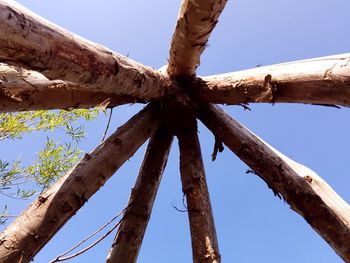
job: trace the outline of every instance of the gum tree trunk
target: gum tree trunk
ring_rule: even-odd
[[[297,103],[320,104],[350,106],[350,53],[312,59],[254,68],[252,69],[198,78],[189,91],[193,93],[199,100],[215,103],[235,104],[260,102],[275,103]]]
[[[106,262],[109,263],[118,263],[116,262],[131,263],[136,262],[137,258],[152,210],[155,199],[163,173],[168,157],[172,141],[172,137],[165,129],[160,128],[150,140],[138,177],[130,197],[128,207],[122,220]]]

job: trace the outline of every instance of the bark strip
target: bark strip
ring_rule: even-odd
[[[180,153],[180,167],[182,186],[183,191],[186,197],[190,226],[192,245],[193,261],[196,263],[220,263],[220,256],[214,221],[208,189],[206,181],[204,167],[201,154],[200,146],[196,129],[191,130],[186,132],[182,132],[178,134]]]
[[[150,140],[137,180],[131,194],[129,201],[129,209],[127,209],[121,223],[106,262],[111,263],[117,262],[130,263],[136,262],[137,258],[152,210],[155,199],[163,173],[168,157],[172,141],[172,137],[168,132],[161,128],[155,134]]]
[[[147,107],[128,121],[106,140],[90,153],[85,155],[83,159],[70,171],[44,193],[36,200],[9,226],[0,235],[0,262],[8,263],[19,262],[29,262],[38,252],[53,236],[84,204],[119,168],[125,161],[129,159],[144,142],[153,134],[157,127],[159,122],[159,109],[153,105]]]
[[[218,18],[225,6],[227,0],[214,0],[210,1],[202,0],[183,0],[179,13],[176,28],[172,38],[171,46],[169,54],[168,73],[170,77],[189,76],[194,75],[197,67],[200,62],[200,56],[204,50],[211,32],[214,28],[218,21]]]
[[[350,53],[293,62],[261,67],[240,71],[198,78],[191,89],[194,95],[200,100],[215,103],[233,104],[266,102],[269,103],[296,103],[319,104],[350,106]]]
[[[170,84],[164,75],[149,67],[144,66],[134,61],[116,53],[102,46],[84,39],[47,21],[13,1],[5,0],[0,0],[0,61],[10,64],[15,64],[38,71],[50,79],[59,79],[86,85],[90,90],[121,95],[127,95],[146,100],[152,100],[160,98],[169,92]]]
[[[133,103],[137,101],[136,99],[125,95],[118,95],[101,92],[93,92],[86,88],[86,86],[81,85],[66,81],[58,80],[49,80],[43,75],[37,72],[28,70],[18,67],[0,63],[0,112],[10,112],[19,111],[38,110],[61,109],[86,108],[90,108],[98,106],[111,107],[127,103]]]
[[[200,118],[207,127],[240,158],[260,176],[276,194],[280,194],[288,202],[292,209],[298,213],[310,224],[313,229],[321,235],[344,261],[350,262],[350,206],[321,178],[314,172],[308,168],[290,159],[273,148],[251,132],[241,124],[233,119],[217,106],[211,105],[200,108]]]

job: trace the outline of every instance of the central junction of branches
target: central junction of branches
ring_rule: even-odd
[[[281,197],[315,229],[346,262],[350,262],[350,207],[325,181],[310,169],[290,159],[265,142],[214,104],[280,103],[279,102],[350,106],[350,54],[342,54],[328,57],[299,61],[235,72],[203,77],[196,76],[196,69],[200,63],[200,57],[224,7],[228,0],[183,0],[171,44],[166,72],[145,66],[95,43],[84,39],[47,21],[13,1],[0,0],[0,112],[58,109],[87,108],[99,106],[112,107],[123,104],[139,102],[149,104],[80,161],[77,165],[41,195],[9,226],[0,235],[0,263],[29,262],[54,235],[84,204],[136,151],[145,141],[150,140],[133,192],[106,262],[129,262],[136,261],[174,135],[178,137],[180,152],[180,168],[182,187],[187,204],[192,243],[193,261],[197,263],[219,263],[221,259],[197,131],[197,118],[201,120],[215,136],[217,149],[222,149],[222,142],[252,169],[254,173],[265,181],[277,196]]]

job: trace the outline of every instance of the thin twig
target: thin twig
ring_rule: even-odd
[[[113,108],[110,108],[110,113],[106,128],[105,130],[101,141],[103,142],[104,141],[110,125],[112,114],[113,112]]]
[[[96,245],[109,235],[114,229],[120,225],[123,219],[123,218],[116,223],[107,233],[93,243],[87,247],[81,250],[76,253],[66,257],[62,257],[64,256],[71,252],[75,249],[80,246],[94,236],[105,228],[116,219],[124,213],[127,212],[125,211],[131,207],[129,206],[125,208],[114,217],[108,222],[93,233],[65,252],[61,254],[55,259],[48,263],[52,263],[64,261],[75,257],[85,252],[90,249]]]

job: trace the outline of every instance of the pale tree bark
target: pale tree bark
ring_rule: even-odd
[[[137,102],[138,100],[129,96],[118,95],[101,92],[94,92],[89,90],[85,86],[66,81],[58,80],[49,80],[43,75],[37,72],[24,69],[16,66],[12,66],[0,63],[0,112],[26,111],[31,110],[65,109],[82,108],[90,108],[98,106],[105,107],[112,107],[123,104]]]
[[[218,140],[221,140],[259,176],[263,179],[276,195],[281,196],[290,204],[291,208],[302,216],[311,226],[315,231],[319,233],[342,258],[345,262],[350,262],[350,206],[321,178],[314,172],[308,168],[290,159],[273,148],[251,132],[241,124],[233,119],[217,106],[210,105],[207,107],[202,107],[200,111],[200,118],[203,122],[214,134]]]
[[[112,135],[94,150],[90,153],[85,155],[83,159],[70,171],[45,192],[36,200],[9,226],[0,234],[0,262],[8,263],[19,262],[29,262],[36,254],[53,236],[84,204],[119,168],[122,164],[132,156],[136,151],[154,132],[158,126],[159,112],[158,107],[153,105],[147,107],[132,118]]]
[[[200,100],[216,103],[235,104],[260,102],[275,103],[283,102],[290,103],[297,103],[320,104],[350,106],[350,53],[312,59],[254,68],[246,70],[210,76],[197,79],[189,91]]]
[[[171,90],[170,83],[166,77],[155,70],[135,62],[104,47],[84,39],[53,24],[26,9],[13,1],[7,0],[0,0],[0,61],[10,64],[17,64],[40,72],[50,79],[59,79],[86,85],[90,90],[121,95],[127,95],[146,100],[154,100],[167,94]]]
[[[170,77],[189,76],[194,75],[197,67],[200,62],[200,56],[204,50],[211,32],[214,28],[218,21],[218,18],[225,6],[227,0],[214,0],[210,1],[204,0],[183,0],[181,6],[178,17],[175,31],[173,35],[169,54],[168,73]]]
[[[130,263],[136,262],[137,258],[152,210],[153,205],[168,157],[173,136],[168,133],[165,129],[160,128],[150,140],[149,144],[146,151],[135,186],[132,190],[127,209],[123,217],[122,222],[119,228],[106,262],[111,263],[117,262]]]
[[[196,263],[217,263],[221,262],[213,215],[211,205],[205,174],[200,148],[199,142],[196,129],[178,133],[180,153],[180,167],[182,186],[183,191],[186,197],[190,226],[192,245],[193,261]]]

